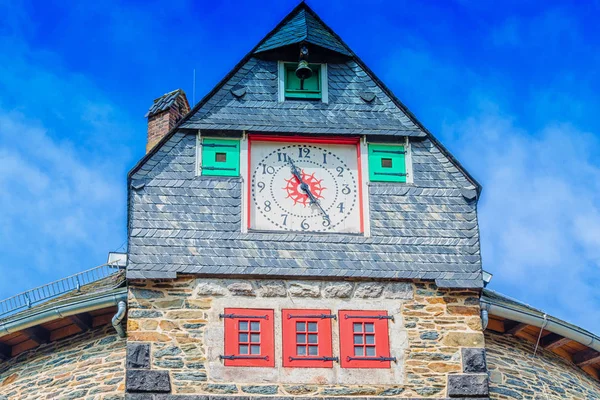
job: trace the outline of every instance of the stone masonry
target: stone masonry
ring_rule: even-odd
[[[118,337],[112,326],[96,329],[25,352],[10,360],[0,364],[0,400],[54,399],[67,400],[73,399],[100,400],[114,400],[123,399],[125,390],[125,353],[126,341]]]
[[[573,364],[553,353],[538,347],[535,357],[534,355],[535,345],[519,338],[497,334],[488,331],[485,335],[488,368],[490,379],[490,399],[507,400],[520,400],[524,399],[547,400],[561,399],[578,400],[600,400],[600,383]]]
[[[438,289],[433,283],[270,280],[197,279],[192,277],[182,277],[172,281],[130,281],[128,324],[128,357],[127,388],[130,393],[157,393],[242,396],[247,397],[263,396],[358,397],[380,396],[406,398],[433,398],[487,396],[487,376],[485,372],[484,338],[481,328],[477,291]],[[274,309],[277,317],[283,308],[328,308],[335,314],[340,309],[387,310],[395,319],[389,323],[391,354],[398,359],[389,369],[343,369],[335,362],[333,368],[283,368],[281,360],[281,318],[275,318],[275,368],[224,367],[218,355],[223,354],[223,321],[218,318],[225,307],[260,308]],[[333,321],[334,355],[339,354],[337,324]]]

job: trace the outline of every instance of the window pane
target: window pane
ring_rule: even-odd
[[[357,356],[362,356],[364,355],[363,348],[362,346],[356,346],[354,349],[354,355]]]
[[[306,324],[303,322],[297,322],[296,324],[296,328],[297,332],[305,332],[306,330]]]
[[[390,158],[382,158],[381,160],[381,164],[382,168],[392,168],[392,159]]]
[[[260,322],[256,321],[252,321],[251,324],[251,330],[254,331],[259,331],[260,329]]]
[[[316,346],[309,346],[309,355],[318,355],[318,347]]]
[[[317,323],[315,322],[309,322],[308,325],[308,331],[311,332],[317,332]]]
[[[255,355],[260,354],[260,345],[251,345],[251,354]]]
[[[260,341],[260,334],[258,333],[252,333],[251,336],[251,342],[254,343],[259,343]]]
[[[215,153],[215,161],[218,162],[226,162],[226,153]]]
[[[353,331],[356,332],[362,332],[362,324],[360,323],[354,323],[353,326]]]
[[[298,344],[302,344],[306,343],[306,334],[297,334],[296,337],[296,341]]]
[[[369,356],[375,356],[375,347],[366,347],[366,355]]]
[[[308,337],[308,342],[311,343],[318,343],[317,338],[317,334],[309,334]]]
[[[297,346],[297,355],[304,356],[302,355],[306,355],[306,347],[304,346]]]
[[[354,344],[363,344],[363,338],[362,334],[361,334],[356,335],[355,333],[354,338]]]
[[[373,344],[375,343],[375,339],[374,335],[366,335],[365,340],[366,340],[366,344]]]
[[[240,345],[239,348],[239,353],[243,355],[248,354],[248,345]]]
[[[239,324],[239,330],[243,331],[247,331],[248,329],[248,321],[240,321]]]
[[[239,342],[244,343],[248,342],[248,334],[246,333],[240,333],[239,336]]]
[[[365,332],[374,332],[374,324],[372,323],[365,323]]]

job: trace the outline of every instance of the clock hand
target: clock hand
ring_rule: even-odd
[[[326,220],[330,220],[328,215],[321,205],[319,201],[312,193],[308,184],[303,181],[299,170],[296,166],[291,158],[288,158],[289,163],[291,168],[292,174],[296,177],[300,184],[300,188],[306,193],[310,200],[312,204],[316,204],[319,209],[323,213]]]

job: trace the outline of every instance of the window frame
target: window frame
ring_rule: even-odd
[[[386,144],[380,143],[368,143],[369,180],[372,182],[383,182],[408,183],[408,166],[409,158],[408,147],[406,144],[390,143]],[[384,159],[390,159],[392,164],[391,168],[384,168],[381,164]],[[403,176],[395,174],[404,174]]]
[[[201,176],[215,176],[236,177],[240,176],[240,138],[234,138],[202,137],[200,145],[200,158],[201,162],[200,169]],[[229,161],[221,163],[215,160],[217,153],[225,153]],[[235,143],[235,148],[231,148],[232,143]],[[219,145],[224,147],[219,149]],[[216,148],[212,146],[217,145]],[[217,169],[220,167],[224,169]]]
[[[283,61],[278,61],[278,78],[279,82],[278,89],[278,102],[284,102],[287,100],[298,100],[305,99],[313,101],[319,100],[327,105],[328,101],[328,70],[327,63],[312,63],[308,66],[320,66],[319,74],[320,80],[320,96],[311,97],[299,96],[286,96],[286,65],[292,65],[297,66],[299,62]]]
[[[387,311],[381,310],[339,310],[338,314],[339,326],[340,360],[340,367],[345,368],[391,368],[391,360],[379,360],[361,359],[361,357],[372,357],[367,355],[360,356],[356,356],[354,351],[355,347],[354,339],[355,333],[353,329],[355,323],[373,323],[373,330],[375,354],[373,357],[384,357],[391,358],[390,353],[390,349],[388,315]],[[356,344],[359,346],[367,347],[363,341],[363,344]],[[366,334],[362,331],[364,338]],[[376,318],[380,316],[385,318]]]
[[[283,367],[294,368],[333,368],[332,323],[331,310],[327,309],[282,309],[282,347]],[[316,323],[317,347],[317,355],[307,354],[301,357],[297,353],[297,345],[306,346],[308,354],[310,345],[308,335],[312,334],[307,327],[305,331],[299,333],[297,330],[297,323]],[[298,334],[305,334],[307,339],[305,343],[297,343]],[[330,360],[301,359],[304,358],[316,358],[319,357],[326,357]]]
[[[274,322],[274,309],[226,308],[225,308],[222,316],[224,320],[224,354],[222,357],[225,366],[264,367],[275,367]],[[239,350],[240,340],[239,341],[240,333],[250,332],[240,330],[240,322],[246,321],[253,322],[257,321],[260,322],[260,337],[259,339],[260,351],[256,358],[236,358],[232,359],[228,357],[251,356],[249,348],[247,354],[241,354]],[[249,336],[248,344],[251,340]]]

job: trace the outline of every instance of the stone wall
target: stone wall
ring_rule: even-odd
[[[251,280],[196,279],[184,277],[174,281],[130,282],[128,324],[128,373],[127,384],[129,392],[169,392],[174,394],[259,395],[298,396],[383,396],[407,398],[439,398],[487,393],[487,379],[477,291],[440,290],[432,283]],[[283,308],[328,308],[335,314],[340,310],[385,310],[396,319],[389,323],[391,355],[398,359],[390,369],[343,369],[335,362],[333,368],[283,368],[281,360],[281,318],[275,317],[275,368],[225,367],[219,357],[223,352],[223,322],[218,316],[227,307],[274,309],[277,317]],[[333,321],[334,355],[339,355],[337,339],[337,322]]]
[[[575,365],[551,352],[538,348],[535,357],[533,355],[535,348],[534,344],[515,337],[486,332],[485,336],[488,368],[490,377],[489,388],[491,399],[541,399],[545,400],[560,399],[575,399],[596,400],[600,399],[600,384]]]
[[[67,400],[72,399],[94,399],[115,400],[124,398],[125,388],[125,369],[126,341],[118,337],[112,326],[100,328],[48,344],[23,353],[7,361],[0,363],[0,400],[53,399]]]

